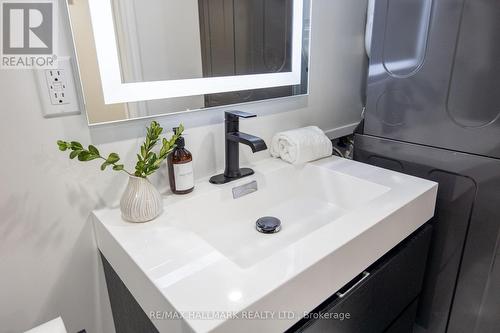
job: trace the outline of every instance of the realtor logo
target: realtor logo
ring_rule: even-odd
[[[46,0],[34,1],[26,0],[22,1],[16,0],[0,0],[1,8],[1,35],[2,39],[1,52],[1,68],[54,68],[56,58],[54,54],[55,46],[56,27],[55,20],[55,8],[56,4],[54,0]]]

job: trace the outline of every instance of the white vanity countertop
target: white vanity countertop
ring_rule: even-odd
[[[276,159],[268,159],[251,166],[256,171],[255,175],[221,186],[213,185],[204,180],[197,183],[195,191],[187,196],[164,196],[164,213],[154,221],[142,224],[125,223],[121,218],[119,208],[94,211],[96,236],[99,248],[149,317],[153,312],[157,318],[152,320],[160,332],[282,332],[294,324],[308,311],[312,310],[426,222],[433,216],[437,191],[436,183],[349,160],[331,157],[302,166],[293,166]],[[254,230],[256,217],[276,214],[283,221],[283,230],[277,234],[263,235]],[[232,187],[257,180],[259,190],[240,199],[232,199]],[[169,315],[183,315],[181,319],[168,320]]]

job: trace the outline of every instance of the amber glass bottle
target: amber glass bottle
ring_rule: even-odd
[[[176,147],[169,155],[167,159],[168,164],[170,188],[174,194],[186,194],[192,192],[194,188],[194,179],[192,159],[192,155],[185,147],[185,141],[183,137],[180,137],[176,142]]]

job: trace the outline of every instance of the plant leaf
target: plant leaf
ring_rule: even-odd
[[[69,147],[73,150],[82,150],[84,149],[81,143],[80,143],[76,141],[71,141],[70,144],[71,147]]]
[[[81,161],[87,161],[89,160],[88,158],[92,155],[87,151],[81,151],[78,155],[78,160]]]
[[[65,141],[59,140],[58,139],[57,144],[59,148],[59,150],[64,151],[66,151],[68,147],[67,148],[67,143]]]
[[[162,134],[163,130],[163,128],[159,126],[158,127],[156,131],[156,136],[158,137]]]
[[[69,156],[70,159],[73,159],[79,155],[82,151],[80,150],[75,150],[71,152]]]
[[[158,159],[156,155],[153,155],[153,156],[149,161],[148,165],[149,167],[153,167]]]
[[[85,162],[93,160],[98,158],[98,156],[96,156],[89,152],[84,150],[85,151],[81,151],[78,155],[78,160],[81,161]]]
[[[144,161],[138,161],[138,163],[136,165],[136,170],[140,172],[140,170],[142,170],[143,169],[145,164]]]
[[[94,155],[98,155],[98,156],[100,155],[99,151],[95,146],[91,145],[89,145],[88,148],[89,152]]]
[[[152,121],[148,127],[146,127],[146,136],[144,142],[140,148],[140,152],[137,156],[138,159],[135,168],[135,175],[139,177],[144,177],[155,172],[172,147],[172,146],[168,140],[160,137],[164,130],[157,121]],[[153,149],[161,141],[162,146],[157,154]]]
[[[102,172],[103,171],[111,164],[107,162],[107,161],[103,163],[102,164],[100,168]]]
[[[122,164],[113,166],[113,170],[118,171],[122,171],[124,169],[124,165],[120,165]]]
[[[160,148],[160,154],[159,152],[160,157],[163,157],[167,155],[168,153],[168,147],[166,146],[162,146],[161,150]]]
[[[154,167],[158,167],[158,169],[160,165],[163,161],[163,159],[158,159],[154,161],[153,166]]]
[[[120,159],[119,155],[115,153],[111,153],[106,160],[107,163],[112,164],[113,164],[119,161]]]

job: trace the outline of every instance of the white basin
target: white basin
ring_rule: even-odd
[[[274,160],[275,166],[269,165],[265,176],[260,171],[256,177],[243,179],[222,189],[198,195],[178,203],[175,208],[169,209],[168,218],[169,224],[178,228],[194,232],[225,256],[241,267],[246,268],[282,249],[326,224],[336,223],[340,217],[376,198],[389,190],[387,187],[310,164],[300,167],[293,167]],[[278,234],[264,235],[256,231],[255,224],[257,219],[265,216],[274,216],[282,221],[282,229]],[[256,178],[259,190],[238,199],[233,199],[231,189],[235,186],[248,183]]]
[[[219,187],[204,180],[198,183],[194,192],[186,196],[166,196],[164,214],[152,223],[134,224],[121,221],[119,209],[108,209],[95,212],[98,246],[147,314],[154,312],[175,311],[183,316],[183,320],[152,320],[160,332],[282,332],[335,292],[432,217],[435,203],[437,184],[432,182],[348,160],[333,157],[300,166],[293,166],[278,160],[269,159],[252,166],[257,174]],[[282,230],[275,234],[263,234],[256,231],[255,221],[262,216],[274,216],[282,221]],[[258,191],[233,200],[232,188],[257,180]],[[274,313],[273,320],[245,320],[251,313]],[[281,313],[289,313],[288,318],[277,318]],[[213,317],[201,316],[211,312]]]

